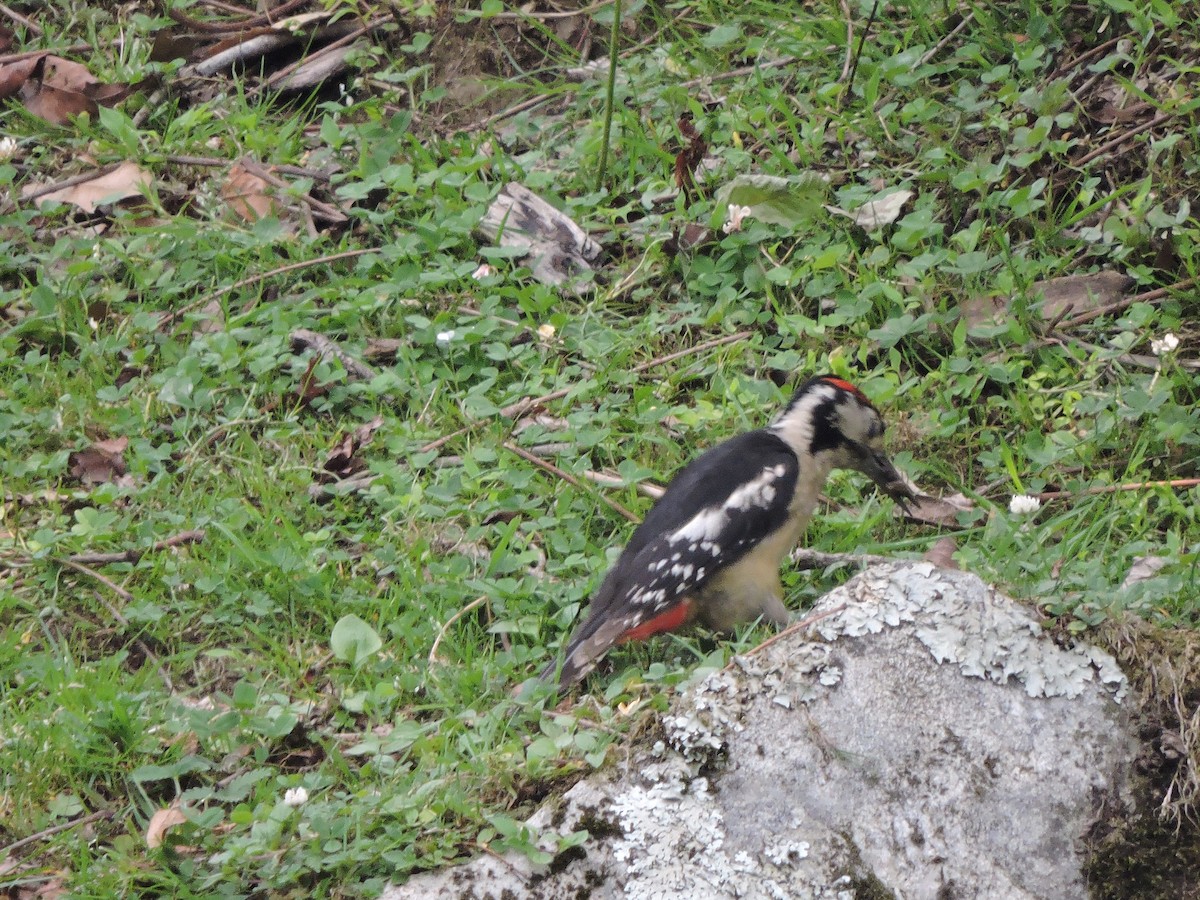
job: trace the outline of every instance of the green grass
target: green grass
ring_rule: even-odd
[[[1064,3],[973,5],[949,17],[942,6],[881,9],[848,90],[841,7],[712,2],[662,9],[629,3],[605,184],[596,191],[605,80],[571,81],[572,44],[548,26],[520,31],[465,10],[460,27],[416,9],[380,41],[349,96],[278,107],[244,92],[230,76],[216,100],[169,100],[135,126],[136,100],[80,126],[54,128],[9,104],[0,121],[22,150],[0,168],[5,192],[129,158],[159,179],[148,209],[115,210],[98,237],[68,207],[39,211],[10,200],[0,225],[0,848],[96,812],[106,817],[44,835],[0,859],[0,888],[59,883],[76,896],[362,896],[399,877],[488,849],[531,846],[518,822],[540,796],[604,761],[606,749],[677,685],[766,636],[754,628],[725,643],[700,634],[622,650],[586,686],[589,698],[559,712],[544,693],[518,702],[511,691],[552,660],[631,525],[597,495],[644,514],[638,480],[664,481],[699,449],[768,420],[796,381],[830,368],[853,379],[887,411],[896,461],[932,494],[968,493],[977,505],[950,530],[903,523],[854,476],[837,476],[807,538],[816,549],[920,555],[944,532],[956,537],[960,562],[1077,633],[1130,611],[1165,627],[1198,625],[1196,488],[1082,494],[1087,488],[1198,476],[1195,286],[1079,324],[1048,331],[1029,288],[1041,279],[1107,267],[1129,273],[1142,293],[1195,277],[1199,227],[1188,206],[1199,175],[1194,99],[1165,85],[1189,74],[1200,31],[1160,2],[1147,11],[1113,0],[1086,17]],[[487,246],[473,228],[506,181],[535,189],[593,231],[607,251],[593,290],[579,297],[534,283],[510,253]],[[352,210],[342,233],[231,220],[219,195],[225,172],[171,160],[246,155],[271,164],[339,167],[315,192]],[[789,228],[748,219],[742,231],[722,234],[716,189],[743,173],[826,180],[822,202],[848,210],[897,187],[916,192],[898,221],[872,234],[820,210]],[[91,40],[90,69],[107,80],[140,78],[160,20],[72,2],[42,16],[56,46]],[[546,103],[475,130],[489,112],[448,105],[438,76],[448,45],[508,41],[486,89],[508,102],[544,94]],[[303,401],[309,357],[293,355],[288,335],[299,327],[327,334],[359,358],[374,337],[400,341],[372,381],[354,381],[331,359],[315,365],[316,397]],[[340,438],[378,415],[384,422],[358,457],[377,478],[363,491],[314,502],[307,491]],[[1101,86],[1175,117],[1081,164],[1112,134],[1088,117]],[[697,199],[670,197],[680,114],[691,113],[715,160]],[[125,436],[127,479],[87,486],[71,475],[71,452]],[[610,468],[627,480],[621,489],[571,486],[503,447],[566,444],[549,461],[572,474]],[[204,529],[203,541],[81,571],[64,563],[72,554],[142,550],[186,530]],[[175,802],[189,817],[162,849],[148,849],[143,835],[154,812]],[[1003,323],[968,327],[959,314],[964,298],[1011,297]],[[562,389],[543,421],[517,431],[501,408]],[[801,608],[847,573],[788,573],[792,605]],[[1022,520],[1007,513],[1010,495],[1062,489],[1078,493]],[[689,223],[717,224],[707,245],[680,252],[669,238]],[[1132,563],[1150,554],[1170,560],[1155,578],[1121,589]],[[1182,342],[1156,373],[1148,342],[1170,332]],[[636,371],[636,367],[744,330],[750,336]],[[1081,78],[1063,65],[1117,36]],[[268,275],[290,264],[359,248],[372,253]],[[332,634],[351,614],[363,622],[343,643]],[[608,34],[608,7],[594,11],[594,40]],[[283,801],[298,786],[310,799],[297,808]],[[870,6],[852,4],[860,34]],[[434,452],[421,448],[468,427]],[[497,274],[474,280],[485,259]]]

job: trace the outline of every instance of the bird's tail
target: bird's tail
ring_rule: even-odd
[[[557,672],[559,692],[564,692],[588,675],[619,638],[623,629],[620,623],[593,613],[573,634],[564,652],[561,669],[557,660],[551,663],[540,675],[542,681],[551,681]]]

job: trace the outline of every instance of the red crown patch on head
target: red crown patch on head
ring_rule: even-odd
[[[846,380],[833,376],[826,376],[820,380],[833,386],[851,393],[863,401],[869,403],[868,398],[855,386]]]

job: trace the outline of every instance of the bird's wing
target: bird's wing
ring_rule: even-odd
[[[588,616],[569,642],[559,683],[564,687],[583,677],[615,642],[645,638],[683,626],[693,615],[691,595],[718,571],[736,562],[760,541],[787,521],[789,503],[798,477],[796,457],[777,436],[762,430],[733,438],[698,458],[678,475],[638,529],[592,601]]]

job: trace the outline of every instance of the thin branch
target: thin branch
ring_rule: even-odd
[[[85,565],[101,565],[124,562],[136,563],[147,553],[158,552],[184,544],[199,543],[205,539],[206,533],[202,528],[183,532],[159,541],[148,548],[133,548],[122,551],[107,553],[83,553],[73,554],[66,558],[66,562]]]
[[[0,13],[2,13],[14,21],[22,25],[30,31],[40,37],[44,34],[43,29],[27,17],[21,14],[4,4],[0,4]]]
[[[63,56],[90,52],[94,52],[95,48],[91,43],[79,43],[66,48],[59,48],[51,50],[45,48],[0,55],[0,64],[6,64],[34,57],[52,54]]]
[[[1048,81],[1054,81],[1085,62],[1114,48],[1126,35],[1119,35],[1091,49],[1060,66],[1049,76]]]
[[[482,595],[462,608],[441,626],[428,655],[428,661],[430,665],[443,664],[443,660],[438,657],[437,652],[441,643],[454,623],[471,611],[488,602],[488,595]]]
[[[854,32],[853,13],[847,0],[839,0],[846,28],[846,44],[844,61],[842,71],[839,77],[839,83],[847,80],[850,74],[853,55],[853,42]]]
[[[632,370],[635,374],[642,374],[651,369],[687,356],[697,354],[727,344],[742,340],[752,335],[751,331],[743,331],[713,339],[683,350],[661,356],[635,366]],[[503,418],[515,418],[534,408],[566,397],[574,387],[567,387],[533,398],[524,398],[501,409],[498,415]],[[420,447],[417,452],[422,453],[435,451],[456,439],[469,433],[491,419],[475,419],[451,433],[442,436]]]
[[[842,97],[841,105],[843,109],[847,106],[851,97],[854,79],[863,48],[876,16],[879,3],[875,0],[869,17],[861,35],[846,82],[845,92]]]
[[[973,20],[975,13],[974,9],[964,16],[960,22],[932,48],[923,55],[918,63],[918,68],[926,64],[934,58],[956,36]]]
[[[1140,490],[1159,487],[1165,487],[1173,489],[1186,489],[1200,485],[1200,478],[1183,479],[1143,482],[1139,482],[1091,487],[1080,491],[1048,491],[1030,495],[1040,500],[1045,501]]]
[[[1104,143],[1091,152],[1076,160],[1072,161],[1072,165],[1081,167],[1144,131],[1165,123],[1176,117],[1174,113],[1163,113],[1153,119],[1131,129]]]
[[[135,602],[135,598],[130,592],[99,572],[86,565],[67,558],[56,559],[62,565],[96,580],[109,589],[127,603]],[[125,625],[129,624],[117,613],[118,621]]]
[[[531,20],[546,21],[591,14],[613,4],[616,0],[600,0],[590,5],[577,9],[561,11],[547,12],[501,11],[486,18],[491,21],[527,21]]]
[[[797,621],[763,641],[743,655],[749,655],[756,654],[788,636],[808,628],[820,621],[843,611],[847,608],[848,604],[843,603],[829,610],[809,615]],[[736,658],[725,665],[724,670],[730,670],[735,664]]]
[[[239,289],[259,283],[273,277],[295,271],[379,252],[379,248],[372,247],[341,252],[285,265],[241,280],[221,288],[166,315],[162,321],[162,327],[168,327],[188,313]]]
[[[689,348],[661,356],[635,366],[632,370],[634,373],[641,374],[651,369],[687,356],[701,353],[707,350],[745,339],[753,335],[753,331],[741,331],[734,334],[724,336],[706,341]]]
[[[230,166],[233,161],[225,158],[170,154],[163,158],[171,164],[222,168]],[[273,170],[282,174],[308,178],[315,181],[328,182],[332,179],[330,173],[299,166],[283,164],[272,164]]]
[[[346,214],[336,207],[305,194],[301,194],[295,191],[292,185],[277,176],[257,162],[248,158],[244,158],[239,161],[244,170],[270,184],[311,209],[315,216],[330,224],[342,224],[349,220]]]
[[[1189,278],[1165,287],[1152,290],[1116,301],[1080,314],[1061,322],[1058,327],[1060,331],[1070,329],[1115,312],[1119,312],[1136,303],[1143,302],[1150,303],[1158,301],[1174,292],[1189,289],[1197,283],[1197,278]]]
[[[22,196],[22,201],[33,201],[45,195],[104,177],[116,170],[122,163],[114,163],[56,182],[44,185]]]
[[[67,558],[55,559],[62,565],[95,579],[108,588],[127,603],[135,602],[135,598],[130,592],[90,567]],[[174,693],[173,681],[159,658],[144,641],[134,635],[132,640],[145,656],[148,661],[156,667],[158,673],[169,693]],[[120,611],[97,592],[95,597],[108,611],[113,618],[125,629],[129,629],[130,624]]]
[[[506,441],[501,445],[506,449],[536,466],[582,490],[588,490],[584,484],[576,477],[543,459],[510,442]],[[616,512],[635,524],[641,521],[639,517],[620,504],[603,494],[589,491]]]
[[[174,695],[174,685],[168,671],[160,659],[141,638],[133,637],[133,642],[142,652],[148,662],[154,665],[168,693]],[[129,623],[119,610],[105,599],[100,593],[95,592],[96,598],[122,627],[128,629]]]
[[[288,336],[294,350],[310,348],[321,358],[333,358],[339,361],[346,373],[352,380],[371,381],[376,375],[373,369],[360,361],[343,348],[338,342],[320,333],[307,329],[296,329]]]
[[[101,810],[73,820],[50,827],[0,848],[0,856],[9,856],[15,851],[61,832],[102,819],[110,819],[114,815],[111,811]]]
[[[799,58],[794,56],[789,56],[745,66],[714,75],[697,77],[681,83],[677,86],[686,90],[719,82],[739,78],[762,71],[789,66],[797,62]]]
[[[303,66],[307,66],[324,57],[339,50],[380,27],[393,21],[394,15],[388,14],[366,24],[332,42],[273,73],[266,81],[255,87],[251,93],[257,93],[267,90],[273,90]]]
[[[625,487],[627,483],[623,478],[601,472],[589,470],[583,473],[585,478],[594,483],[604,487],[617,488]],[[665,493],[665,489],[658,485],[642,481],[634,485],[638,492],[652,499],[657,500]]]
[[[177,10],[171,9],[166,10],[166,14],[176,22],[192,30],[216,34],[222,34],[230,32],[241,32],[249,29],[273,25],[281,17],[304,5],[307,0],[288,0],[272,9],[269,14],[245,15],[241,18],[225,22],[211,22],[194,19]],[[231,12],[238,8],[220,4],[221,8]],[[237,10],[244,14],[246,10]]]

